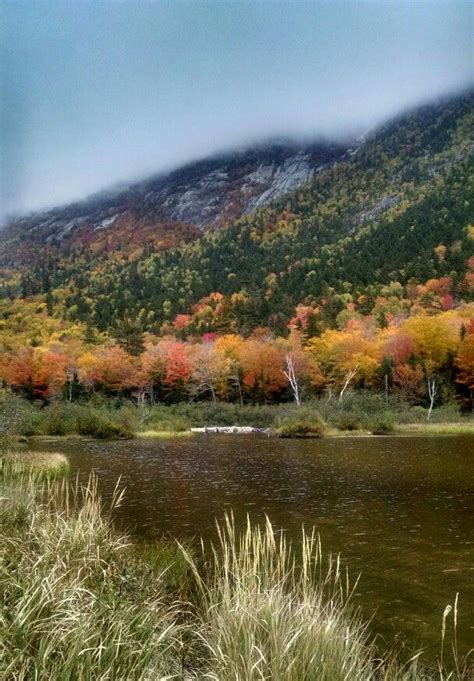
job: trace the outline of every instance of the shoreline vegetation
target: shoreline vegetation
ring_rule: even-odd
[[[303,532],[301,544],[292,547],[268,522],[262,528],[249,523],[239,534],[230,515],[219,525],[216,546],[184,546],[166,539],[142,546],[117,533],[112,524],[113,511],[123,498],[118,490],[110,508],[103,508],[93,477],[85,488],[58,478],[58,454],[2,454],[0,470],[0,520],[3,537],[4,568],[0,581],[6,605],[0,616],[1,637],[0,673],[3,678],[66,678],[83,679],[126,678],[130,681],[153,678],[198,678],[297,681],[307,678],[335,681],[346,679],[369,681],[461,680],[469,678],[468,662],[459,660],[456,647],[457,602],[446,607],[442,622],[440,655],[436,668],[424,666],[421,652],[402,662],[398,653],[381,654],[351,598],[357,585],[350,585],[337,557],[323,556],[317,534]],[[62,456],[60,471],[66,472]]]
[[[388,399],[368,391],[348,391],[343,401],[322,399],[308,401],[301,404],[287,403],[249,405],[221,402],[180,402],[173,404],[138,405],[126,400],[100,400],[81,403],[58,401],[45,406],[32,403],[5,391],[0,396],[0,419],[5,418],[11,422],[11,434],[21,441],[26,441],[31,437],[90,437],[99,439],[132,438],[188,437],[193,435],[190,429],[205,429],[211,434],[213,428],[241,429],[244,434],[250,427],[269,436],[290,438],[333,437],[375,435],[451,435],[474,434],[474,418],[472,414],[461,415],[457,403],[447,403],[432,410],[427,421],[428,409],[396,399]]]

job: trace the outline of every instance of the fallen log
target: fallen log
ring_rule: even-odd
[[[192,433],[217,434],[240,434],[263,433],[268,433],[270,429],[266,428],[259,428],[248,426],[209,426],[205,427],[195,427],[190,429]]]

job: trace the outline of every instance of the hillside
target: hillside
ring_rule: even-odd
[[[32,252],[69,252],[82,246],[92,249],[96,255],[111,252],[119,248],[130,251],[135,246],[146,243],[149,250],[162,250],[196,238],[204,231],[221,227],[261,207],[303,185],[347,152],[347,146],[322,142],[308,144],[289,142],[276,142],[215,156],[121,189],[107,191],[80,202],[24,217],[13,219],[7,224],[3,234],[3,244],[0,248],[0,262],[14,264],[29,262]]]
[[[148,181],[116,196],[109,196],[17,221],[6,230],[3,242],[4,298],[43,296],[51,315],[107,332],[117,328],[126,319],[138,332],[168,330],[180,314],[180,331],[194,332],[231,330],[246,334],[259,325],[284,333],[298,303],[319,308],[329,324],[334,324],[338,314],[350,304],[366,314],[372,309],[382,286],[451,276],[451,295],[460,299],[468,295],[464,277],[472,250],[467,227],[473,220],[473,183],[470,163],[474,96],[470,93],[417,109],[383,126],[350,151],[331,146],[297,149],[289,145],[256,150],[196,163],[165,177]],[[211,310],[205,322],[192,320],[202,299]],[[207,298],[216,291],[224,297],[217,316]],[[90,234],[107,234],[102,241]],[[12,303],[3,302],[6,315]],[[166,228],[168,239],[159,231]]]

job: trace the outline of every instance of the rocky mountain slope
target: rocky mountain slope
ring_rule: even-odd
[[[121,190],[107,192],[67,206],[12,220],[4,232],[4,244],[9,241],[10,245],[3,255],[12,258],[16,243],[20,254],[26,241],[40,245],[62,247],[77,243],[107,242],[110,249],[151,240],[158,248],[170,246],[196,237],[203,231],[220,227],[267,204],[307,183],[331,164],[347,154],[347,146],[336,143],[312,143],[277,142],[214,157],[190,164],[167,174],[163,174]]]

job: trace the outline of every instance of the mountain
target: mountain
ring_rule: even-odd
[[[341,312],[349,308],[368,314],[390,287],[394,300],[409,296],[412,284],[442,277],[451,282],[449,294],[456,303],[469,297],[466,275],[473,261],[472,235],[474,186],[472,170],[473,95],[472,91],[415,109],[387,123],[350,148],[339,145],[275,144],[209,159],[136,185],[127,190],[13,222],[5,230],[3,244],[3,315],[11,316],[12,300],[45,300],[50,315],[112,333],[124,322],[141,331],[192,333],[234,331],[247,334],[259,325],[284,334],[298,304],[318,309],[321,323],[335,325]]]
[[[189,164],[170,173],[162,174],[120,190],[105,192],[78,203],[12,220],[6,227],[3,236],[4,247],[0,253],[3,261],[23,255],[29,260],[32,245],[65,249],[77,244],[94,244],[99,251],[101,243],[108,251],[148,241],[160,250],[193,239],[206,230],[222,227],[288,193],[303,185],[347,153],[347,145],[325,142],[301,143],[286,141],[263,144],[256,147],[219,155]]]

